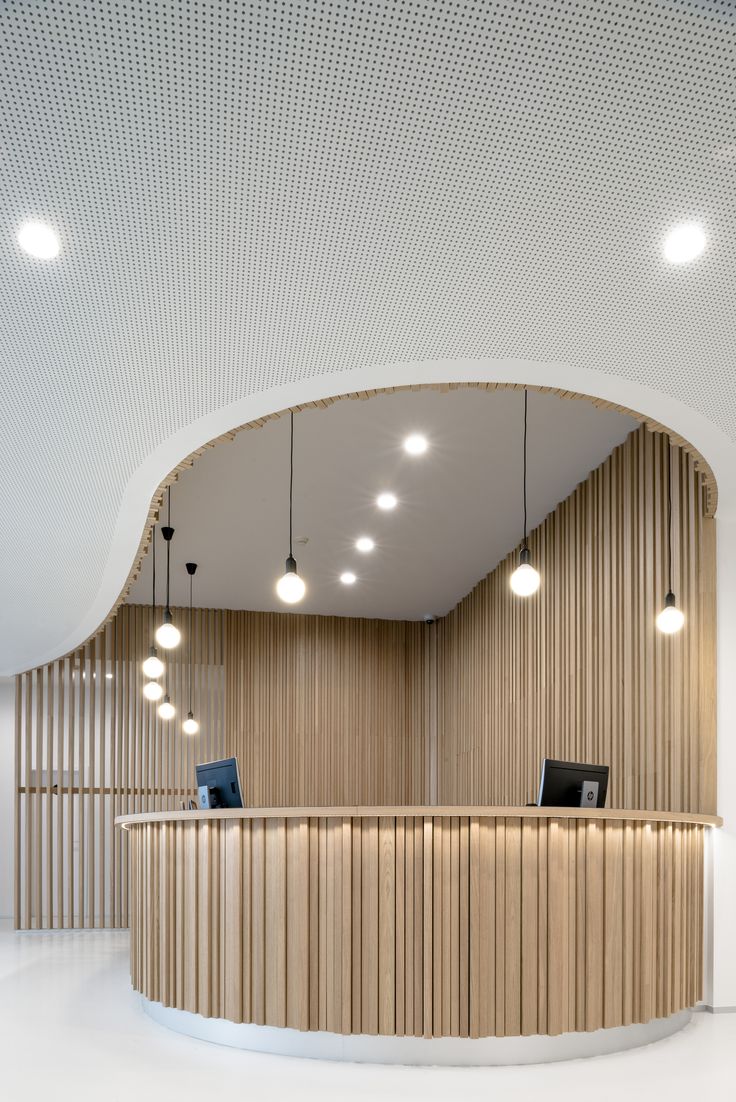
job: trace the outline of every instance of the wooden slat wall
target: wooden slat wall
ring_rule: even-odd
[[[405,804],[424,802],[426,781],[425,654],[426,628],[422,623],[233,611],[226,613],[226,726],[229,744],[238,758],[248,806],[336,806],[342,804]]]
[[[676,823],[561,818],[423,817],[389,815],[377,817],[287,817],[142,823],[129,827],[132,855],[132,978],[134,987],[152,1000],[211,1017],[335,1033],[479,1037],[594,1030],[666,1016],[698,1002],[702,988],[702,913],[703,827]]]
[[[187,710],[187,642],[168,655],[168,688],[178,716],[168,724],[158,719],[156,707],[143,699],[141,664],[151,642],[152,611],[144,606],[123,606],[97,636],[66,658],[17,678],[16,926],[23,929],[128,926],[128,867],[125,835],[113,829],[113,818],[122,813],[174,808],[194,794],[194,763],[232,755],[238,756],[246,803],[252,806],[422,802],[425,794],[424,629],[423,624],[200,609],[194,612],[194,702],[201,729],[197,737],[184,736],[180,727]],[[188,615],[174,609],[174,620],[184,629]]]
[[[685,630],[674,636],[661,636],[654,624],[666,591],[666,489],[667,437],[640,428],[631,436],[531,533],[529,545],[543,582],[537,595],[524,600],[512,595],[508,580],[519,559],[512,553],[437,625],[438,743],[438,802],[453,804],[523,804],[536,798],[535,786],[543,757],[610,764],[609,807],[715,812],[715,520],[704,516],[701,478],[691,457],[677,446],[671,449],[673,485],[673,577],[678,603],[687,615]]]

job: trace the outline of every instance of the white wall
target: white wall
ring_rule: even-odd
[[[718,560],[718,659],[718,689],[717,694],[718,726],[718,787],[717,808],[724,821],[723,828],[713,832],[711,842],[712,866],[712,976],[706,976],[705,1002],[716,1009],[736,1008],[736,680],[736,518],[721,516],[720,509],[717,518]]]
[[[0,918],[13,917],[13,865],[14,843],[13,818],[14,814],[14,722],[15,682],[14,678],[0,678]]]

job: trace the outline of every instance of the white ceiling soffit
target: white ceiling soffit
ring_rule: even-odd
[[[522,539],[522,494],[523,392],[462,390],[446,394],[430,392],[378,396],[367,402],[338,402],[326,409],[307,410],[295,415],[294,553],[309,590],[297,612],[417,620],[428,614],[445,614]],[[196,606],[287,611],[273,590],[288,553],[289,418],[283,418],[255,431],[244,432],[204,454],[172,489],[172,604],[187,605],[189,590],[185,561],[198,562],[194,593]],[[528,477],[529,526],[531,530],[637,426],[630,418],[582,402],[531,393],[529,400]],[[151,554],[129,596],[133,603],[151,603]],[[424,434],[430,446],[422,457],[409,457],[401,444],[414,431]],[[158,532],[157,598],[164,601],[164,543]],[[376,508],[375,497],[386,490],[395,493],[399,504],[389,513]],[[377,547],[368,555],[354,549],[357,537],[372,536]],[[358,581],[347,587],[338,580],[344,571],[354,572]]]
[[[616,385],[646,388],[711,424],[713,440],[736,438],[736,389],[733,366],[736,167],[736,34],[732,3],[592,1],[588,3],[320,2],[217,3],[7,0],[0,9],[0,609],[0,670],[11,671],[48,659],[83,638],[110,608],[127,575],[164,457],[178,461],[218,422],[240,423],[245,405],[280,408],[305,391],[339,392],[342,375],[353,372],[366,387],[401,373],[406,362],[468,361],[492,377],[508,359],[522,379],[548,366],[552,385],[567,371],[590,377],[593,393]],[[670,225],[684,219],[703,222],[710,245],[693,265],[670,267],[661,260],[661,236]],[[16,247],[16,230],[27,219],[47,220],[61,233],[61,254],[56,261],[34,261]]]

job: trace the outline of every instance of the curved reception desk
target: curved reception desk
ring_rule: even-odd
[[[513,1062],[585,1054],[585,1047],[552,1050],[550,1040],[564,1034],[609,1036],[608,1049],[645,1042],[681,1026],[702,992],[704,829],[720,822],[713,816],[647,812],[498,807],[341,807],[139,814],[116,820],[129,834],[131,862],[131,969],[133,985],[155,1016],[175,1028],[246,1047],[321,1056],[392,1059],[409,1062]],[[348,1039],[368,1039],[417,1039],[395,1052],[349,1047]],[[506,1056],[472,1056],[482,1038],[516,1039]],[[201,1018],[253,1026],[240,1042],[206,1027]],[[466,1039],[446,1061],[430,1046],[437,1039]],[[655,1023],[647,1032],[636,1031],[636,1024]],[[295,1042],[278,1044],[279,1030]],[[341,1046],[319,1043],[327,1034]]]

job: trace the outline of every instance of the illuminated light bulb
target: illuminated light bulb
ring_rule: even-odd
[[[299,602],[304,597],[306,590],[305,581],[298,575],[296,560],[290,555],[286,560],[286,567],[284,575],[277,581],[276,590],[279,598],[287,604],[293,604]]]
[[[706,236],[701,226],[696,223],[685,223],[673,227],[667,235],[663,244],[663,255],[668,262],[675,264],[682,264],[691,262],[701,255],[707,244]]]
[[[161,719],[167,721],[173,718],[175,714],[175,707],[171,702],[168,694],[167,693],[162,702],[158,708],[158,714]]]
[[[389,511],[394,509],[398,503],[397,498],[392,492],[383,492],[376,498],[376,503],[379,508],[385,511]]]
[[[194,735],[198,733],[199,729],[199,723],[194,717],[191,711],[188,714],[187,718],[183,723],[182,727],[185,734],[190,735]]]
[[[520,552],[520,564],[512,574],[510,580],[510,587],[516,595],[524,597],[533,595],[539,588],[541,581],[541,577],[537,570],[531,565],[529,549],[525,547]]]
[[[149,655],[144,661],[142,665],[142,670],[146,677],[155,680],[161,677],[164,671],[164,663],[157,656],[155,647],[151,646]]]
[[[147,700],[154,702],[161,699],[163,692],[163,687],[156,681],[148,681],[143,688],[143,693]]]
[[[403,446],[405,451],[412,456],[416,456],[424,454],[428,448],[428,441],[423,435],[414,433],[408,436],[404,441]]]
[[[357,539],[355,545],[356,549],[362,553],[370,553],[375,547],[375,543],[372,538],[365,536]]]
[[[29,254],[39,259],[52,259],[58,256],[60,251],[60,243],[58,235],[50,226],[37,222],[23,224],[17,234],[17,241],[21,248]]]
[[[165,649],[172,649],[179,645],[181,638],[181,634],[178,628],[173,624],[170,610],[168,608],[164,614],[164,622],[157,630],[155,634],[156,642]]]
[[[340,575],[340,579],[341,583],[347,586],[353,585],[357,581],[356,576],[353,572],[349,571],[345,571]]]
[[[656,618],[656,625],[659,631],[665,634],[673,634],[679,631],[683,627],[685,619],[684,614],[681,610],[676,607],[675,596],[671,591],[667,593],[665,600],[665,606]]]

